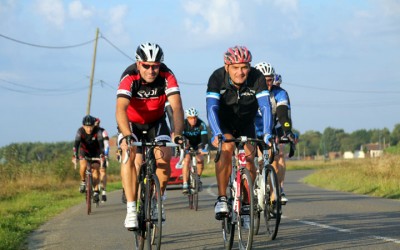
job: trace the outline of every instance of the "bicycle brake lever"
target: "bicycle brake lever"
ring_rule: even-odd
[[[123,158],[123,164],[126,164],[129,158],[130,154],[130,149],[128,146],[128,148],[125,152],[125,154]]]

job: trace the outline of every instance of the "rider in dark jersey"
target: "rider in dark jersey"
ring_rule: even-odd
[[[75,159],[76,162],[79,158],[80,168],[80,178],[81,176],[80,192],[83,193],[85,192],[85,172],[87,164],[85,157],[98,158],[103,157],[104,153],[104,144],[102,132],[99,128],[94,126],[95,124],[95,117],[88,115],[84,117],[82,122],[83,126],[79,128],[76,134],[74,146],[73,150]],[[99,201],[99,189],[98,185],[99,181],[99,169],[100,165],[99,162],[94,162],[92,165],[92,173],[94,188],[95,189],[94,196],[94,201],[97,202]]]
[[[206,124],[198,117],[198,111],[194,108],[190,108],[185,111],[186,117],[184,124],[184,129],[183,134],[188,142],[188,147],[193,147],[193,149],[198,151],[197,156],[196,154],[198,176],[201,177],[204,167],[204,159],[203,155],[208,153],[208,133]],[[184,160],[182,169],[183,181],[183,193],[187,195],[189,186],[188,183],[189,169],[189,165],[191,158],[189,154],[186,154]],[[203,190],[202,189],[202,183],[200,179],[199,186],[199,191]]]
[[[272,118],[268,91],[264,76],[256,69],[250,66],[252,57],[250,51],[245,47],[238,46],[228,49],[224,56],[225,65],[217,70],[210,76],[207,88],[207,98],[206,98],[208,122],[211,128],[213,137],[212,142],[215,147],[219,146],[217,136],[221,134],[223,139],[230,139],[239,136],[247,136],[255,139],[255,132],[254,119],[258,109],[260,108],[264,120],[263,127],[264,140],[270,144],[271,133]],[[232,155],[235,147],[235,143],[223,143],[220,160],[216,164],[216,173],[218,188],[218,197],[215,207],[216,219],[222,219],[228,212],[226,193],[228,182],[232,169]],[[249,143],[245,145],[247,167],[251,173],[253,179],[255,178],[254,155],[254,146]]]
[[[129,229],[137,228],[138,224],[136,207],[137,193],[137,175],[138,171],[135,166],[135,158],[143,156],[136,152],[137,146],[131,146],[132,141],[140,141],[143,135],[142,131],[147,130],[147,140],[171,141],[171,134],[164,116],[164,107],[167,99],[173,110],[174,134],[174,141],[182,143],[183,117],[183,111],[179,88],[176,78],[172,72],[163,62],[164,55],[162,49],[158,44],[150,43],[144,43],[139,45],[136,51],[136,62],[128,67],[122,75],[117,94],[116,120],[120,131],[119,140],[119,144],[124,154],[130,146],[131,147],[130,156],[126,162],[122,161],[121,168],[122,181],[127,201],[127,215],[125,221],[125,227]],[[172,153],[171,148],[167,147],[157,147],[154,152],[156,157],[156,162],[157,166],[156,173],[160,181],[162,192],[164,193],[170,173],[170,160]],[[164,209],[162,209],[163,213],[163,220],[165,220]],[[155,212],[159,211],[155,208]],[[151,216],[158,216],[154,214]]]
[[[261,62],[255,65],[255,66],[265,77],[270,93],[270,101],[272,106],[272,110],[274,125],[273,134],[276,136],[277,144],[279,144],[281,138],[286,137],[290,140],[294,140],[294,135],[292,131],[291,109],[289,97],[286,90],[275,84],[275,80],[279,81],[279,77],[275,79],[276,74],[274,69],[270,63]],[[286,164],[285,166],[283,151],[283,147],[280,147],[279,154],[276,154],[274,161],[272,164],[277,174],[278,179],[281,187],[281,201],[284,206],[288,201],[285,194],[283,190],[283,185],[285,174]],[[261,114],[257,114],[255,121],[257,134],[260,135],[263,127],[262,122]]]

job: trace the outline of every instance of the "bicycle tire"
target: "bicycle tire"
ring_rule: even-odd
[[[241,211],[237,211],[238,213],[238,221],[237,225],[238,229],[239,249],[251,249],[252,247],[254,232],[254,198],[253,185],[250,173],[248,169],[244,167],[240,168],[241,180],[241,193],[239,194],[240,198],[241,208],[243,207],[243,204],[248,202],[250,207],[249,212],[250,219],[249,228],[245,228],[242,223],[242,216]],[[244,201],[244,191],[247,182],[248,190],[248,201]]]
[[[266,232],[268,240],[273,240],[276,238],[278,231],[281,218],[281,203],[280,186],[278,180],[277,175],[274,169],[270,164],[265,167],[266,174],[265,175],[266,180],[265,191],[265,201],[264,218],[266,226]],[[270,186],[272,186],[273,197],[275,197],[275,200],[270,199],[272,198]]]
[[[190,209],[194,209],[196,212],[198,209],[198,195],[199,189],[198,191],[199,185],[199,178],[197,172],[194,172],[190,171],[189,174],[189,185],[190,183],[189,189],[189,193],[188,197],[189,201],[189,207]]]
[[[134,244],[136,249],[139,250],[143,250],[144,248],[145,234],[145,229],[146,224],[145,223],[144,204],[145,190],[144,186],[144,182],[143,180],[139,182],[138,188],[138,192],[139,198],[137,203],[138,221],[138,228],[134,233]]]
[[[233,197],[234,193],[231,189],[232,185],[230,184],[227,189],[227,196],[228,210],[230,211],[227,216],[223,219],[222,224],[222,231],[224,243],[224,248],[227,250],[231,250],[233,246],[235,230],[235,223],[232,218],[233,213],[231,212],[232,210]]]
[[[149,235],[151,239],[150,241],[152,246],[153,245],[156,247],[153,249],[157,249],[159,250],[161,248],[162,226],[162,206],[161,187],[158,178],[156,174],[152,174],[151,187],[151,206],[156,206],[158,212],[158,216],[157,220],[152,220],[151,223],[151,234]]]
[[[255,177],[253,192],[254,190],[254,199],[256,202],[254,205],[255,214],[254,215],[254,235],[258,235],[260,226],[261,214],[262,210],[261,209],[258,205],[259,199],[260,199],[258,190],[261,188],[260,183],[260,178],[262,178],[261,175],[257,174],[256,179]]]
[[[86,174],[85,183],[86,181],[86,201],[87,211],[87,215],[90,215],[91,211],[92,195],[92,183],[90,174]]]

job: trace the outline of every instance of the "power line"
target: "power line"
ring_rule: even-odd
[[[50,46],[34,44],[22,41],[6,36],[2,34],[0,34],[0,36],[4,38],[18,43],[35,47],[45,48],[50,49],[65,49],[77,47],[83,46],[93,42],[96,39],[93,39],[89,41],[73,45],[63,46]]]
[[[125,53],[110,41],[101,33],[100,34],[100,38],[102,38],[107,42],[118,51],[125,56],[131,60],[134,61],[134,59],[130,57],[130,56]]]
[[[356,90],[342,89],[338,89],[324,88],[312,86],[302,85],[298,84],[288,83],[285,82],[285,84],[299,87],[304,88],[314,89],[318,90],[327,91],[341,92],[348,93],[370,94],[399,94],[400,92],[400,91],[386,91],[368,90]]]

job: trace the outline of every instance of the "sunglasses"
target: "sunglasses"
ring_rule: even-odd
[[[151,68],[154,70],[158,70],[160,68],[160,64],[151,65],[149,64],[142,63],[140,64],[144,67],[143,68],[147,70]]]

